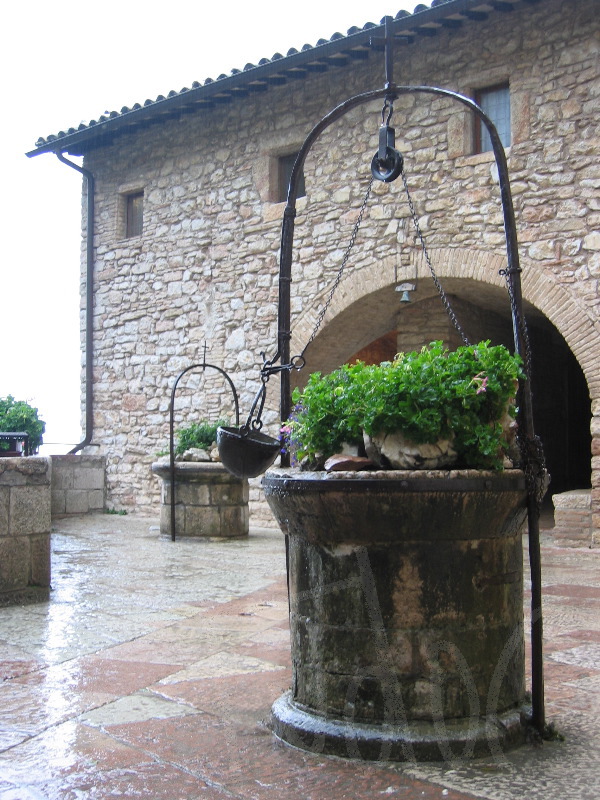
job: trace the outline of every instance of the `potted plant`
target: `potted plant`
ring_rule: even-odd
[[[227,420],[220,420],[216,422],[202,420],[179,429],[176,434],[175,455],[177,460],[202,461],[218,461],[218,450],[216,450],[216,436],[218,428],[227,424]]]
[[[515,394],[521,373],[521,359],[502,346],[491,346],[488,341],[450,351],[437,341],[417,352],[398,354],[393,361],[369,366],[361,362],[344,366],[328,375],[312,374],[303,393],[296,389],[293,396],[295,407],[290,419],[283,429],[285,440],[295,459],[305,469],[322,468],[328,458],[350,448],[359,453],[363,446],[376,467],[414,469],[454,466],[461,468],[501,470],[509,453],[514,453],[515,415]]]
[[[38,409],[23,401],[17,401],[11,394],[4,398],[0,398],[0,433],[23,433],[28,434],[28,454],[36,454],[43,441],[43,434],[45,430],[45,422],[38,417]],[[10,440],[0,440],[0,455],[12,455],[21,454],[11,451]]]
[[[221,537],[234,538],[247,536],[249,528],[248,500],[249,490],[247,481],[230,474],[220,462],[216,445],[216,433],[218,428],[229,423],[225,420],[214,422],[202,420],[179,429],[176,433],[172,464],[169,454],[152,465],[152,471],[162,481],[160,531],[175,538],[175,527],[179,536],[194,537]]]
[[[371,759],[432,760],[493,753],[523,740],[525,699],[521,528],[526,516],[526,477],[506,460],[514,433],[514,395],[521,372],[520,358],[486,342],[449,352],[438,341],[416,353],[401,354],[392,362],[374,366],[357,363],[325,376],[312,375],[304,391],[295,393],[295,408],[282,433],[297,462],[295,467],[270,470],[262,481],[267,500],[288,541],[293,686],[273,707],[273,728],[282,739],[302,748]],[[434,467],[423,447],[439,449],[443,459]],[[338,463],[332,457],[352,449],[355,454]]]

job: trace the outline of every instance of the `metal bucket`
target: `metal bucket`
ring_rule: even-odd
[[[221,460],[226,469],[235,476],[242,478],[251,478],[256,477],[264,472],[272,465],[280,451],[281,443],[275,439],[257,431],[249,431],[245,428],[219,427],[217,431],[217,443]]]

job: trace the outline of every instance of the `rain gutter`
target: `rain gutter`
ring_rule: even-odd
[[[94,354],[93,343],[93,298],[94,291],[93,278],[94,256],[93,237],[95,213],[94,191],[95,185],[93,174],[88,170],[66,159],[61,151],[55,151],[58,160],[77,171],[85,177],[87,184],[86,272],[86,299],[85,372],[85,435],[82,441],[69,451],[69,454],[75,454],[91,443],[93,432],[93,358]]]

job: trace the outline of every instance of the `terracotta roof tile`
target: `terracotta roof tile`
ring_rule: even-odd
[[[258,64],[247,63],[242,70],[235,68],[228,74],[222,73],[215,79],[208,77],[203,82],[193,81],[191,89],[186,87],[135,104],[130,108],[125,106],[119,111],[104,112],[100,117],[37,140],[36,149],[26,154],[30,156],[59,149],[66,152],[76,153],[102,140],[102,136],[107,136],[144,120],[154,113],[153,107],[164,104],[164,111],[178,113],[184,105],[197,104],[197,108],[210,107],[212,98],[219,91],[218,99],[223,99],[223,91],[236,95],[236,90],[249,85],[254,88],[266,88],[269,78],[272,83],[284,82],[286,77],[297,77],[304,74],[299,68],[318,59],[320,65],[330,59],[332,67],[341,50],[365,49],[370,46],[370,32],[386,23],[384,17],[379,24],[367,22],[361,28],[356,26],[349,28],[346,35],[336,31],[329,39],[319,39],[315,46],[304,44],[301,51],[291,48],[284,57],[278,51],[269,58],[261,58]],[[470,20],[486,17],[498,3],[494,0],[432,0],[431,5],[418,4],[412,14],[402,9],[394,17],[395,32],[408,31],[416,36],[435,35],[437,28],[443,26],[445,18],[452,16],[452,22],[459,25],[461,19]],[[520,5],[523,0],[503,0],[502,6]],[[529,3],[540,2],[544,0],[524,0]],[[277,62],[277,72],[273,71],[273,63]]]

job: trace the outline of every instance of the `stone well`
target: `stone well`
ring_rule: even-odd
[[[249,530],[248,481],[233,476],[218,462],[175,462],[175,523],[177,536],[236,538],[247,536]],[[160,525],[161,534],[171,535],[171,473],[169,464],[159,462],[152,464],[152,472],[162,480],[161,496]]]
[[[450,760],[454,757],[482,755],[512,746],[523,739],[524,670],[522,525],[526,516],[526,492],[523,472],[433,471],[354,473],[306,473],[292,468],[268,471],[262,483],[269,505],[288,540],[293,689],[273,705],[273,725],[276,735],[293,745],[312,751],[375,760]]]
[[[49,598],[51,570],[51,465],[49,459],[40,457],[11,457],[0,459],[0,606],[45,601]]]

